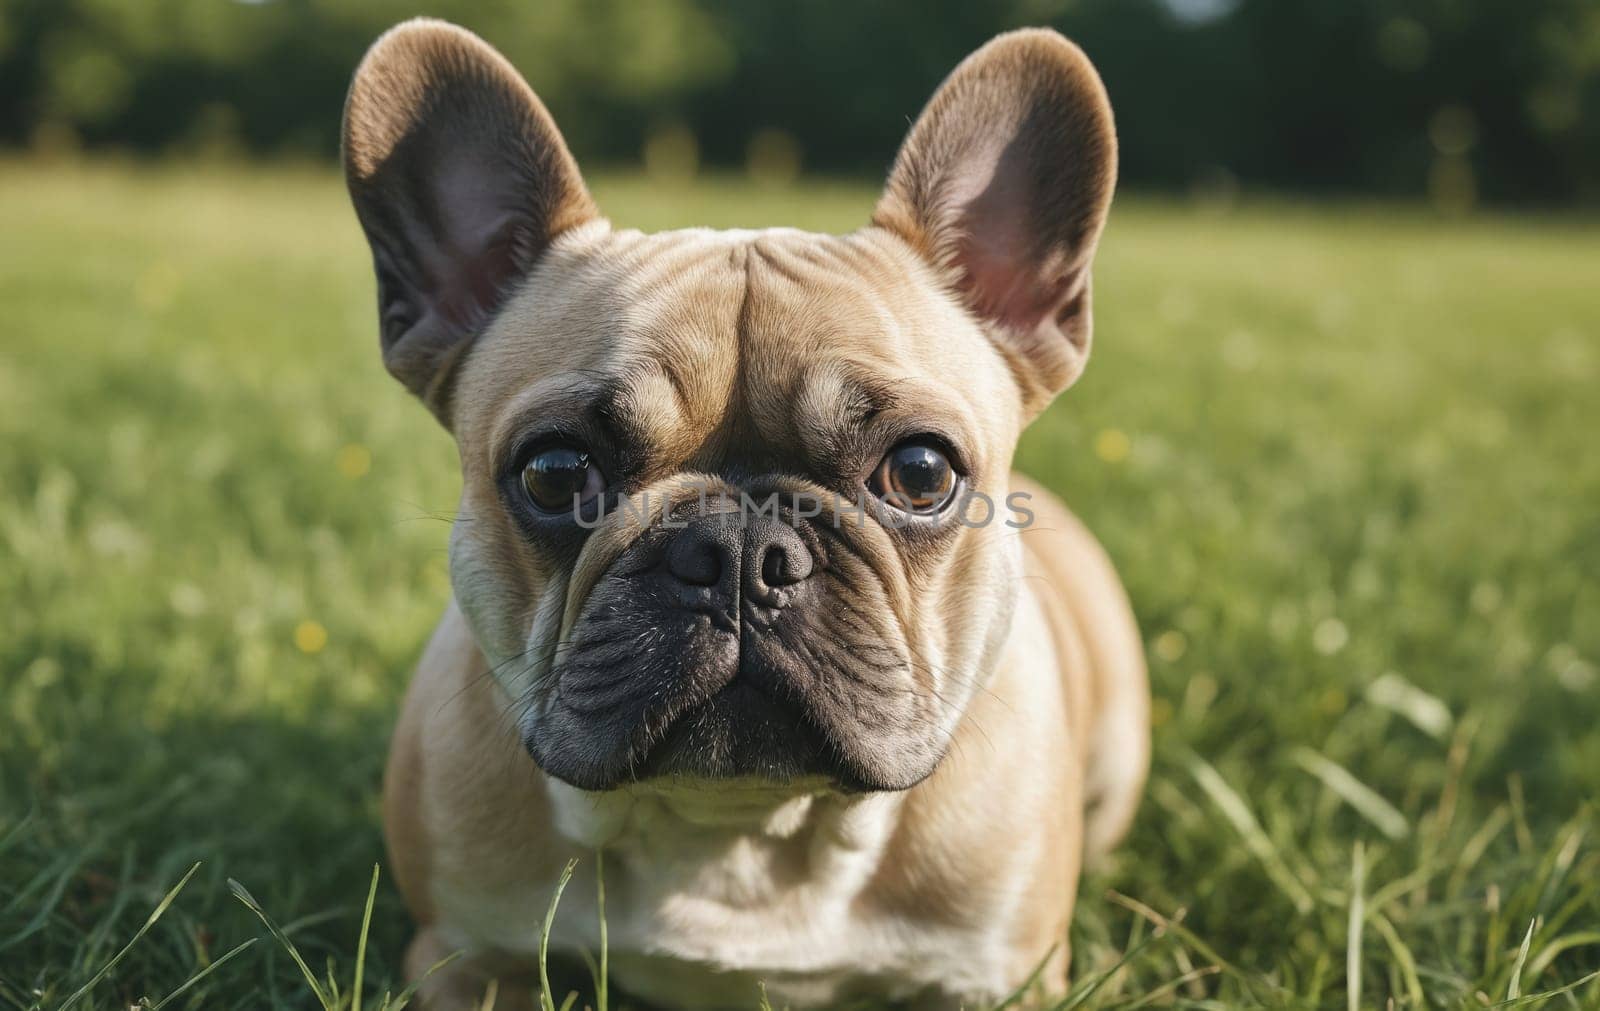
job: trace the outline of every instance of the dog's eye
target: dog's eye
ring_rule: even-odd
[[[536,453],[525,464],[522,473],[523,488],[532,504],[544,512],[557,513],[570,510],[575,511],[591,501],[605,490],[605,480],[599,468],[586,451],[570,446],[555,446]]]
[[[873,492],[889,504],[906,512],[928,514],[939,511],[953,497],[957,483],[955,471],[947,457],[934,446],[921,442],[906,442],[897,446],[886,455],[869,480]]]

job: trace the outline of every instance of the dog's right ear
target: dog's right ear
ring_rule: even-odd
[[[381,344],[385,366],[449,427],[451,372],[471,343],[557,234],[599,217],[575,163],[550,115],[523,79],[500,54],[472,33],[441,21],[420,18],[397,25],[374,42],[355,74],[345,106],[342,135],[344,171],[357,215],[371,245],[378,282]]]

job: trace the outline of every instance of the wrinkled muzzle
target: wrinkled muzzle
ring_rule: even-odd
[[[522,726],[527,749],[546,772],[583,789],[603,790],[654,777],[749,778],[779,783],[820,778],[848,791],[904,789],[930,773],[943,749],[928,691],[922,690],[876,554],[859,542],[869,535],[834,508],[817,508],[815,497],[778,496],[678,500],[654,511],[646,527],[607,564],[577,608],[577,617],[534,691]]]

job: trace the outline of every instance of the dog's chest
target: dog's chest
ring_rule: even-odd
[[[881,863],[893,824],[893,807],[887,798],[845,812],[822,810],[822,802],[796,801],[793,809],[775,812],[760,832],[722,830],[636,804],[604,849],[604,920],[612,981],[626,991],[650,994],[654,1001],[686,1007],[756,1007],[765,988],[773,1005],[813,1006],[859,993],[904,998],[937,981],[949,987],[953,973],[968,977],[961,991],[992,992],[1005,970],[1006,947],[984,930],[945,928],[878,909],[863,897]],[[482,896],[458,910],[457,922],[473,940],[507,950],[536,954],[551,883],[531,882],[516,895]],[[560,901],[550,942],[552,952],[599,955],[602,917],[593,857],[584,859]],[[581,828],[602,832],[619,827],[590,821]],[[615,813],[589,810],[584,817],[604,820]]]

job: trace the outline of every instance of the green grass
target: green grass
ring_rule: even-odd
[[[1600,967],[1600,323],[1600,226],[1552,220],[1443,221],[1405,208],[1248,205],[1231,213],[1127,200],[1116,209],[1097,272],[1097,350],[1086,377],[1027,436],[1021,463],[1063,493],[1107,543],[1127,582],[1149,644],[1158,720],[1153,780],[1134,833],[1110,866],[1086,878],[1073,931],[1079,1006],[1347,1007],[1478,1006],[1569,985]],[[446,596],[445,542],[459,481],[450,440],[380,369],[368,257],[336,178],[320,171],[32,166],[0,164],[0,1010],[56,1007],[108,965],[194,863],[195,876],[76,1007],[111,1008],[161,1000],[243,942],[261,937],[166,1007],[317,1007],[295,960],[226,885],[235,878],[278,924],[327,992],[348,1002],[371,868],[382,857],[377,784],[402,684]],[[637,226],[785,224],[847,230],[866,217],[874,191],[849,184],[772,192],[733,182],[665,192],[619,177],[595,187],[614,219]],[[380,880],[364,964],[367,1007],[398,987],[406,919],[387,876]],[[1600,1007],[1600,983],[1590,979],[1548,1006]]]

